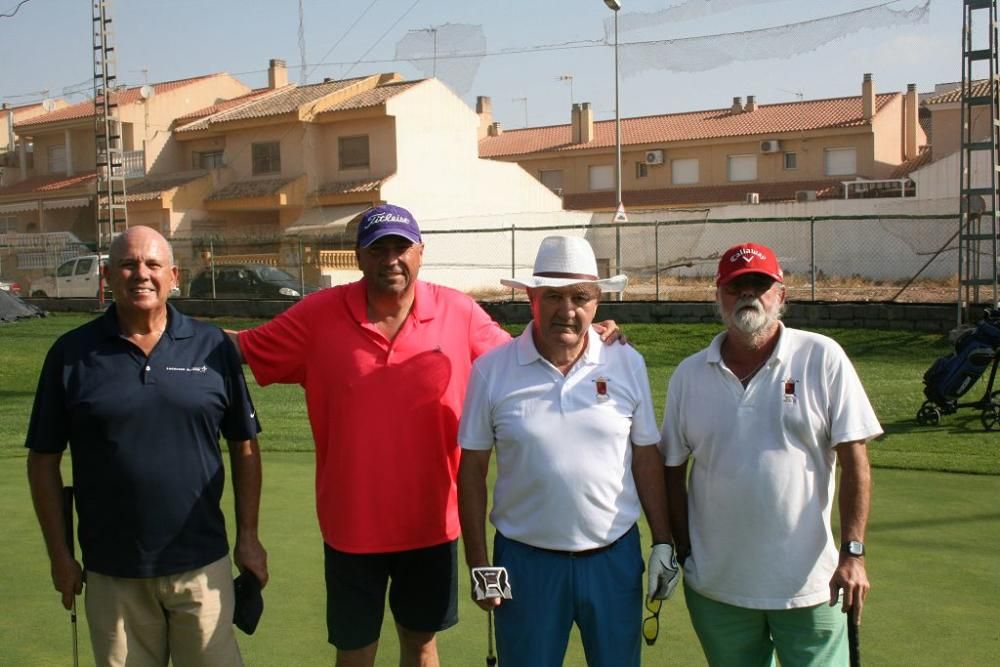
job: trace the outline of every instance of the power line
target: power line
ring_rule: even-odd
[[[362,62],[368,62],[363,60],[400,22],[422,1],[420,0],[415,0],[409,8],[401,15],[397,19],[369,48],[365,53],[360,56],[347,70],[343,75],[344,79],[354,68],[358,64]]]
[[[10,13],[0,13],[0,18],[12,18],[24,4],[30,1],[28,0],[21,0]]]

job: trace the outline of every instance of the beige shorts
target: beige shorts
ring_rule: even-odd
[[[168,576],[145,578],[111,577],[88,571],[85,592],[86,612],[96,664],[100,667],[165,667],[171,658],[178,667],[198,666],[226,667],[243,665],[232,624],[234,607],[233,578],[229,555],[203,568]]]

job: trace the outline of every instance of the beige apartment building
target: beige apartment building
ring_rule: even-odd
[[[70,232],[82,240],[95,239],[93,200],[96,180],[95,171],[96,157],[93,101],[87,101],[14,120],[13,131],[16,136],[17,166],[7,168],[4,183],[0,190],[0,222],[7,233]],[[177,144],[169,129],[175,118],[225,99],[244,94],[249,88],[227,74],[215,74],[176,81],[123,89],[116,96],[123,150],[123,171],[127,178],[138,179],[175,170]],[[26,159],[29,148],[33,159]]]
[[[648,209],[844,197],[843,181],[880,181],[896,178],[899,165],[918,158],[927,138],[918,120],[918,98],[914,84],[906,92],[876,93],[871,74],[864,74],[860,96],[775,104],[759,104],[754,96],[736,97],[729,108],[621,119],[622,197],[625,208]],[[567,209],[602,211],[615,209],[615,121],[595,121],[590,103],[573,104],[570,124],[505,131],[493,122],[488,98],[480,98],[481,137],[479,147],[481,157],[517,163],[561,197]],[[866,184],[853,189],[881,194],[913,194],[904,178],[894,183]]]
[[[424,229],[484,228],[509,230],[511,226],[587,225],[590,215],[564,212],[561,199],[517,166],[478,157],[478,115],[437,79],[406,81],[393,72],[299,86],[288,82],[284,60],[270,61],[268,86],[254,91],[222,74],[126,91],[121,94],[128,222],[154,227],[173,240],[175,254],[185,276],[204,267],[209,261],[262,262],[304,272],[309,280],[329,284],[357,278],[351,222],[367,207],[388,201],[404,205],[415,213]],[[12,215],[16,232],[71,232],[84,241],[94,239],[94,171],[93,104],[48,113],[16,127],[35,141],[35,170],[0,192],[0,215]],[[457,286],[496,283],[496,275],[510,273],[510,248],[499,247],[496,261],[469,258],[468,236],[443,235],[428,244],[425,256],[426,277]],[[153,104],[162,103],[180,86],[188,88],[169,112],[153,116]]]

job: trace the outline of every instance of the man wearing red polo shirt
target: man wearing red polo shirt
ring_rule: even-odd
[[[457,430],[469,372],[476,357],[511,338],[471,298],[455,290],[418,280],[424,246],[416,220],[406,209],[384,204],[366,211],[359,223],[356,253],[363,280],[312,294],[267,324],[238,334],[239,347],[259,384],[300,383],[305,389],[308,413],[315,441],[317,510],[325,546],[328,638],[337,650],[337,665],[374,665],[387,590],[399,638],[402,665],[438,665],[435,633],[457,623],[457,539],[459,535],[456,478],[460,455]]]

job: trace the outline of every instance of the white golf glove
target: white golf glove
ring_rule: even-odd
[[[648,564],[648,597],[652,599],[668,599],[676,588],[679,578],[679,569],[673,545],[666,543],[653,545]]]

